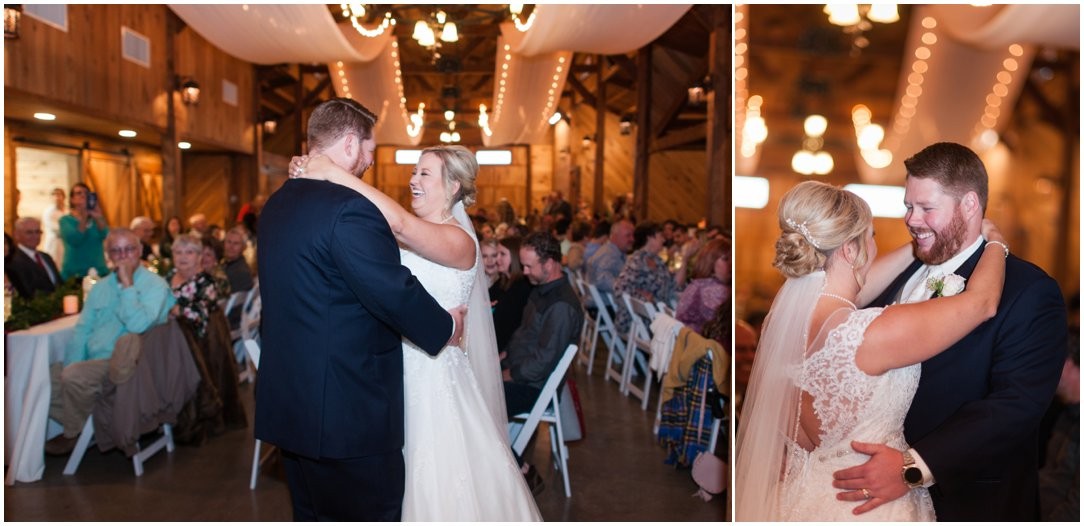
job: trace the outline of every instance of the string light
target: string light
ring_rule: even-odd
[[[386,31],[388,27],[396,25],[396,21],[392,16],[390,11],[386,13],[380,24],[373,29],[366,28],[360,23],[360,19],[364,17],[367,12],[364,4],[353,4],[341,3],[343,17],[349,19],[352,25],[361,35],[372,38],[382,35]]]
[[[976,146],[984,150],[996,145],[999,139],[998,134],[996,130],[1001,113],[1000,107],[1009,93],[1009,87],[1013,80],[1012,72],[1018,70],[1018,59],[1024,55],[1024,49],[1021,45],[1013,43],[1007,49],[1007,56],[1002,62],[1002,69],[995,74],[995,81],[986,97],[986,104],[983,113],[973,131],[975,137],[974,141]]]
[[[862,154],[867,163],[874,167],[880,164],[891,163],[889,151],[898,147],[900,138],[910,130],[911,120],[917,112],[917,108],[924,90],[922,86],[937,44],[940,40],[935,31],[938,25],[936,18],[932,17],[924,17],[921,22],[921,26],[926,30],[920,37],[920,43],[912,54],[914,60],[911,64],[911,72],[907,78],[908,84],[901,97],[898,109],[893,119],[892,129],[895,134],[889,141],[888,149],[883,153]],[[861,133],[856,124],[856,134]],[[882,152],[879,148],[870,152]]]

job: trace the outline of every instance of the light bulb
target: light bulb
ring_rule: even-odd
[[[820,115],[811,115],[804,120],[804,127],[805,133],[810,137],[819,137],[825,133],[828,122],[827,122],[826,118]]]

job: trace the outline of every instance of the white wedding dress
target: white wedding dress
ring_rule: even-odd
[[[900,450],[908,449],[903,433],[903,423],[919,381],[921,370],[920,364],[891,370],[879,376],[870,376],[861,371],[855,363],[856,352],[863,340],[866,329],[882,312],[881,307],[854,311],[841,311],[833,315],[812,347],[816,350],[808,355],[796,376],[805,397],[812,396],[814,409],[821,422],[819,446],[809,452],[791,440],[787,445],[786,472],[778,500],[783,521],[935,521],[933,505],[926,488],[912,489],[902,497],[861,515],[851,513],[861,503],[837,500],[838,489],[833,487],[833,472],[865,463],[869,457],[851,450],[851,441],[885,444]]]
[[[447,346],[435,358],[404,339],[405,439],[404,454],[406,469],[406,484],[403,503],[402,521],[540,521],[541,517],[533,497],[508,444],[507,429],[498,429],[466,355],[458,346]],[[442,307],[450,308],[467,303],[478,267],[463,271],[437,264],[407,250],[401,250],[401,259]],[[497,348],[484,351],[496,353]]]

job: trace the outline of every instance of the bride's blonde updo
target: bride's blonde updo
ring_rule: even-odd
[[[468,148],[458,145],[440,145],[427,148],[422,151],[421,155],[432,154],[436,156],[441,160],[443,168],[442,180],[448,194],[451,195],[452,183],[458,182],[460,187],[457,193],[452,196],[447,206],[451,207],[456,201],[463,200],[464,207],[468,208],[474,204],[476,196],[476,189],[475,182],[479,166],[475,156]]]
[[[868,204],[853,193],[831,185],[815,181],[806,181],[797,185],[784,195],[779,207],[779,224],[782,231],[776,243],[776,254],[773,265],[789,278],[800,277],[825,268],[826,262],[835,250],[851,241],[856,241],[859,251],[854,263],[854,268],[864,266],[868,258],[868,248],[865,234],[872,227],[872,215]]]

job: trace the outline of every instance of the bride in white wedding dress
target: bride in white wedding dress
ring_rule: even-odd
[[[934,510],[927,489],[918,487],[859,516],[852,512],[858,503],[837,498],[841,491],[833,486],[833,472],[863,463],[868,457],[851,449],[851,441],[884,444],[902,451],[908,448],[903,435],[903,423],[919,380],[922,361],[942,351],[995,314],[1004,281],[1004,256],[999,248],[985,251],[964,292],[923,302],[864,309],[855,306],[879,294],[912,259],[909,243],[873,264],[877,250],[873,238],[872,218],[868,205],[852,193],[824,183],[806,181],[789,190],[779,206],[780,233],[774,265],[788,278],[773,302],[756,355],[743,409],[737,424],[735,487],[736,521],[935,521]],[[986,220],[982,233],[991,244],[1004,242],[996,228]],[[862,490],[856,498],[872,499],[868,490]]]
[[[473,202],[478,165],[472,152],[460,146],[440,146],[424,150],[410,180],[413,215],[389,197],[337,167],[325,157],[308,158],[303,172],[305,177],[324,179],[355,189],[371,200],[386,218],[401,246],[401,259],[443,308],[469,304],[463,345],[447,347],[433,358],[405,339],[403,346],[404,373],[406,482],[402,514],[402,521],[535,521],[542,520],[531,493],[508,444],[503,389],[484,273],[481,268],[477,238],[464,208]]]

